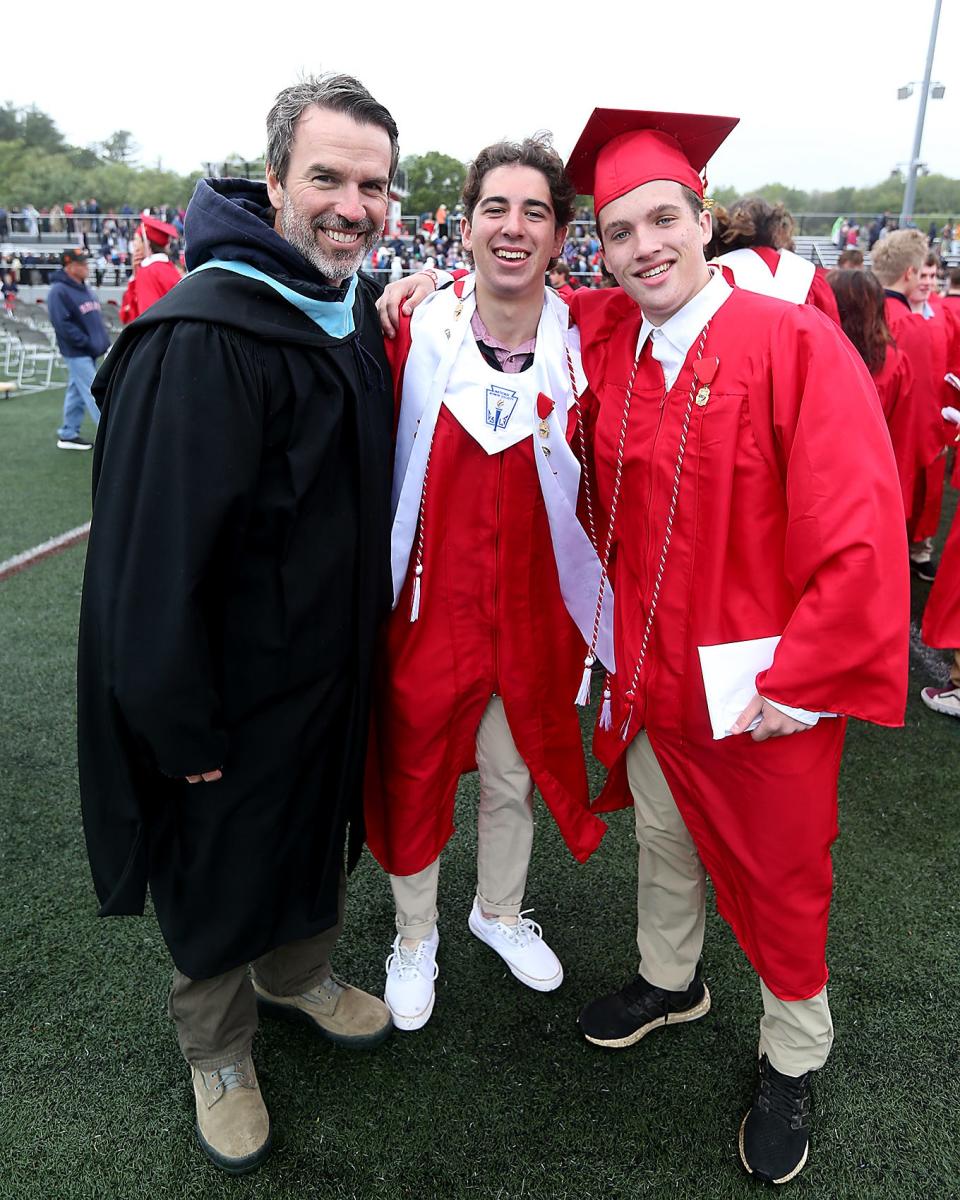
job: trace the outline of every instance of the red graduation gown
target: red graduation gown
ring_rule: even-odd
[[[955,650],[960,648],[960,508],[957,509],[948,535],[923,616],[922,629],[923,640],[927,645],[938,648]]]
[[[139,267],[129,281],[122,300],[120,311],[121,322],[125,324],[132,322],[169,291],[181,280],[182,276],[173,263],[168,260],[153,262]]]
[[[809,732],[756,744],[748,735],[713,741],[696,647],[782,634],[773,666],[756,678],[760,694],[789,705],[850,715],[889,725],[902,724],[907,676],[909,587],[901,496],[890,441],[867,370],[821,313],[736,289],[712,320],[704,358],[720,357],[707,406],[693,408],[668,559],[632,729],[645,727],[674,798],[714,884],[718,907],[763,980],[783,1000],[816,995],[827,979],[824,955],[832,880],[830,846],[837,833],[837,786],[845,719],[824,719]],[[624,696],[636,663],[672,492],[682,420],[693,377],[694,349],[667,397],[659,364],[646,354],[638,371],[629,421],[613,570],[617,675],[613,680],[613,730],[596,732],[595,750],[611,771],[597,806],[600,811],[630,803],[620,727],[627,713]],[[571,309],[581,331],[586,373],[598,402],[595,447],[599,500],[609,505],[625,394],[640,325],[640,311],[621,291],[578,292]]]
[[[890,435],[901,485],[905,513],[909,512],[912,505],[915,484],[917,451],[915,443],[917,434],[916,399],[913,384],[913,374],[908,357],[894,345],[888,343],[883,364],[873,378]]]
[[[935,318],[927,320],[920,314],[912,312],[904,301],[887,296],[884,311],[885,320],[898,347],[909,358],[914,377],[916,424],[915,437],[915,482],[913,496],[907,511],[908,535],[911,542],[935,535],[938,528],[945,463],[941,456],[944,446],[944,430],[940,410],[949,400],[942,380],[947,368],[946,323]]]
[[[941,298],[940,310],[949,320],[951,329],[950,348],[950,360],[952,372],[960,377],[960,295],[949,294]],[[954,454],[952,475],[950,482],[954,488],[960,489],[960,449]],[[956,444],[960,438],[960,431],[957,426],[946,422],[946,442],[948,447]],[[960,392],[948,385],[949,392],[945,403],[960,409]]]
[[[476,732],[492,692],[499,694],[517,747],[573,855],[584,862],[600,842],[607,825],[590,811],[581,727],[575,703],[586,647],[563,603],[546,513],[529,439],[501,453],[489,456],[442,406],[437,422],[428,470],[424,523],[425,549],[422,601],[418,621],[410,622],[413,579],[412,561],[397,606],[387,623],[373,685],[374,700],[365,792],[367,843],[379,863],[393,875],[410,875],[433,863],[454,831],[454,798],[461,773],[474,769]],[[394,371],[397,404],[402,393],[402,371],[410,346],[409,320],[405,318],[397,339],[386,344]],[[574,436],[572,412],[567,435]]]

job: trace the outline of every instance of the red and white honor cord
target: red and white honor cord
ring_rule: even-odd
[[[421,584],[423,573],[425,508],[426,504],[427,484],[433,445],[433,434],[424,467],[424,472],[418,513],[416,549],[410,618],[411,623],[416,622],[419,617],[421,605]]]

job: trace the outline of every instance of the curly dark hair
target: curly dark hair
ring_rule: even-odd
[[[529,167],[537,170],[547,179],[557,228],[568,225],[573,217],[576,191],[565,172],[563,161],[553,147],[550,134],[543,130],[519,142],[503,140],[484,148],[468,166],[462,197],[467,220],[472,221],[474,210],[480,197],[483,180],[489,172],[502,166],[515,165]]]
[[[746,197],[735,202],[724,212],[715,209],[716,238],[724,251],[764,246],[776,249],[792,249],[795,224],[792,216],[782,203],[772,204],[760,197]]]
[[[884,365],[887,345],[894,342],[884,318],[885,290],[871,270],[836,269],[829,272],[827,278],[836,298],[843,330],[863,359],[872,375],[877,374]]]

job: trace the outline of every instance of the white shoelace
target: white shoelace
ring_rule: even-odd
[[[427,950],[426,940],[421,940],[415,949],[405,947],[398,942],[396,950],[391,952],[384,963],[387,974],[394,973],[400,980],[411,980],[423,974],[423,961],[426,956]],[[434,959],[433,966],[433,979],[438,978],[439,970],[438,965]]]
[[[508,941],[519,948],[527,947],[533,940],[542,940],[542,927],[537,923],[524,915],[535,910],[529,909],[521,912],[518,916],[518,921],[516,925],[505,924],[502,919],[497,921],[497,927]]]

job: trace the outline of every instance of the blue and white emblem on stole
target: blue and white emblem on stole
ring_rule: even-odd
[[[492,426],[494,430],[501,429],[505,430],[516,407],[518,399],[518,392],[495,385],[491,385],[486,390],[486,424]]]

